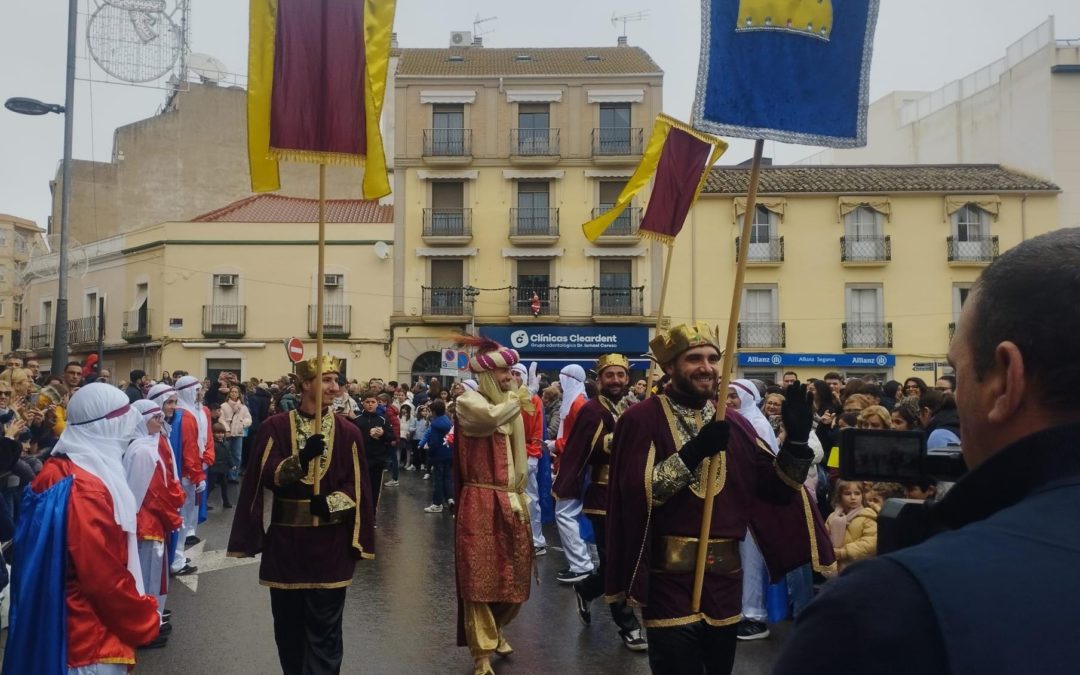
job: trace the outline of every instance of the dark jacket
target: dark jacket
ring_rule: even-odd
[[[932,525],[947,530],[916,546],[854,565],[826,587],[800,616],[775,668],[775,673],[958,673],[1074,673],[1080,658],[1080,643],[1076,639],[1075,608],[1080,595],[1080,495],[1080,423],[1048,429],[1029,436],[1000,451],[959,481],[942,500],[924,512]],[[820,648],[837,635],[844,635],[844,658]],[[1018,617],[1036,617],[1035,621],[1017,621]]]
[[[254,391],[248,396],[248,405],[252,418],[252,427],[249,435],[253,436],[260,423],[269,416],[269,412],[272,396],[270,391],[261,387],[256,387]]]
[[[133,403],[144,398],[143,390],[136,384],[132,383],[128,385],[125,391],[130,403]]]
[[[453,424],[449,416],[443,415],[432,419],[431,424],[424,440],[426,440],[428,449],[428,453],[427,457],[431,460],[447,460],[452,459],[452,449],[446,442],[446,437],[452,428]]]
[[[361,430],[364,440],[364,449],[369,464],[374,464],[385,461],[389,456],[395,438],[392,426],[386,417],[375,412],[371,413],[361,410],[354,422]],[[370,435],[370,431],[377,427],[382,428],[384,432],[382,438],[376,439]]]
[[[215,438],[214,443],[215,462],[209,470],[209,473],[214,475],[227,474],[233,467],[231,466],[232,460],[227,441],[225,440],[219,441]]]

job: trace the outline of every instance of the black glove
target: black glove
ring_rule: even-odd
[[[713,456],[727,447],[730,433],[730,427],[726,421],[714,420],[705,425],[694,439],[685,444],[678,452],[683,462],[690,471],[694,471],[704,458]]]
[[[324,437],[320,434],[310,436],[306,441],[305,445],[298,453],[300,462],[305,473],[311,460],[322,455],[325,449],[325,444]]]
[[[324,518],[330,518],[331,516],[326,495],[313,495],[310,500],[310,509],[313,516]]]
[[[805,385],[797,381],[787,387],[785,391],[785,399],[782,405],[781,416],[784,428],[787,434],[787,441],[798,444],[806,444],[813,427],[813,414],[812,399]]]

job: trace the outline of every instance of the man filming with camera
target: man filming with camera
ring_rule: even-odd
[[[804,610],[776,666],[775,673],[1065,673],[1077,672],[1080,650],[1074,607],[1080,599],[1080,456],[1080,264],[1080,229],[1063,229],[1020,243],[984,270],[965,304],[948,356],[956,374],[956,397],[968,472],[941,501],[925,509],[935,534],[920,544],[851,566]],[[843,658],[821,646],[842,638]]]

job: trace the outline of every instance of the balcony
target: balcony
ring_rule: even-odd
[[[347,338],[351,333],[351,305],[335,305],[325,304],[323,308],[323,333],[325,338]],[[317,305],[308,305],[308,333],[310,337],[316,337],[318,329],[317,313]]]
[[[557,163],[560,159],[560,129],[511,129],[510,136],[510,163],[517,165],[547,165]]]
[[[862,236],[860,237],[840,237],[841,255],[841,262],[850,265],[873,265],[885,263],[891,260],[891,236]]]
[[[121,336],[127,343],[139,343],[151,340],[150,321],[150,313],[145,304],[138,310],[124,312],[123,317],[123,324]]]
[[[472,302],[467,296],[464,287],[422,287],[423,314],[424,318],[443,318],[450,317],[460,321],[465,320],[472,314]]]
[[[472,209],[464,208],[425,208],[423,212],[423,221],[422,238],[425,243],[437,245],[463,245],[469,243],[472,238]]]
[[[511,242],[520,245],[548,245],[556,243],[559,237],[559,208],[511,208],[510,213],[510,221],[509,238]]]
[[[987,265],[999,256],[999,236],[984,236],[968,237],[962,240],[956,237],[950,236],[947,238],[948,262],[952,265]]]
[[[209,305],[203,306],[202,325],[202,333],[205,337],[218,338],[240,338],[244,336],[246,331],[246,305]]]
[[[77,319],[72,319],[68,320],[68,345],[70,346],[94,344],[98,342],[98,317],[94,316]]]
[[[594,128],[592,132],[592,153],[594,162],[604,164],[636,164],[643,153],[644,141],[643,128]]]
[[[426,164],[437,166],[461,166],[470,164],[472,160],[472,129],[426,129],[423,133],[423,159]]]
[[[509,287],[509,307],[508,316],[513,317],[542,317],[546,318],[559,316],[559,287]],[[534,293],[537,298],[535,305],[533,299]]]
[[[52,323],[33,325],[29,327],[28,344],[30,350],[42,350],[51,349],[53,345],[53,333],[54,327]]]
[[[737,329],[737,349],[786,349],[786,324],[782,322],[739,322]]]
[[[635,244],[639,243],[638,231],[643,215],[643,209],[639,207],[627,207],[612,223],[610,227],[594,242],[599,245],[624,245]],[[600,217],[612,207],[602,207],[592,209],[592,219]]]
[[[842,341],[843,349],[848,350],[891,349],[893,345],[893,327],[891,322],[844,322],[842,326]]]
[[[605,317],[644,317],[644,286],[617,288],[594,288],[592,292],[593,298],[592,306],[594,317],[598,321]]]
[[[764,266],[777,265],[783,262],[785,258],[784,237],[771,237],[766,241],[756,241],[752,239],[749,245],[747,264]],[[737,237],[735,241],[736,253],[736,263],[739,259],[741,237]]]

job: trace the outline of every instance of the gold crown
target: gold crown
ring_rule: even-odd
[[[678,355],[691,348],[709,345],[721,351],[717,331],[703,322],[697,322],[693,324],[681,324],[674,327],[669,331],[660,333],[650,341],[650,348],[656,361],[661,364],[667,364],[674,360]]]
[[[831,0],[740,0],[736,31],[773,30],[792,32],[828,40],[833,27],[833,9]]]
[[[595,370],[598,375],[605,369],[609,367],[618,366],[624,368],[629,372],[630,368],[629,360],[622,354],[612,353],[601,356],[596,363]]]
[[[300,362],[296,364],[296,374],[301,380],[306,381],[314,378],[320,375],[331,373],[340,373],[340,359],[327,355],[323,355],[320,369],[318,359],[313,358]]]

